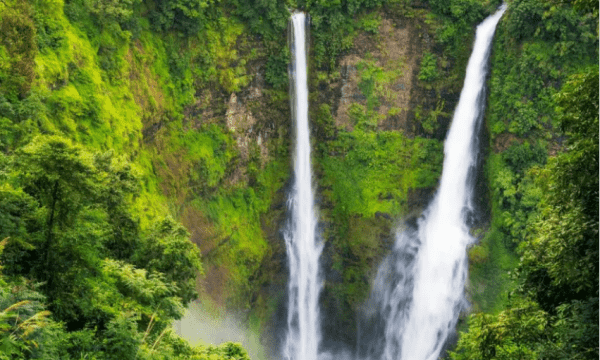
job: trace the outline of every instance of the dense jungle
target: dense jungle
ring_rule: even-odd
[[[434,195],[442,172],[443,144],[461,90],[477,24],[502,4],[497,0],[0,0],[0,359],[198,359],[279,359],[286,310],[287,262],[282,230],[287,220],[294,140],[290,108],[288,23],[291,9],[301,9],[310,15],[309,90],[312,155],[319,235],[324,245],[321,259],[324,281],[320,300],[324,349],[351,348],[356,342],[357,318],[368,297],[377,267],[393,245],[395,230],[415,220]],[[599,359],[598,350],[598,163],[599,59],[598,2],[590,0],[507,0],[508,9],[499,23],[493,43],[480,148],[483,155],[476,188],[477,214],[470,227],[477,242],[468,249],[469,278],[465,289],[471,310],[461,315],[448,359]],[[201,331],[183,331],[181,326],[194,310],[217,318],[232,315],[237,326],[254,335],[243,345],[224,331],[217,344],[208,333],[216,329],[204,325]]]

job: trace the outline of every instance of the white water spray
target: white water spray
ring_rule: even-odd
[[[438,360],[450,333],[454,331],[459,313],[465,308],[464,289],[467,273],[466,247],[473,241],[466,223],[466,216],[473,211],[472,202],[473,185],[470,177],[476,162],[476,131],[484,109],[484,88],[487,71],[487,63],[496,26],[505,9],[504,5],[496,13],[482,22],[477,28],[475,44],[467,68],[465,82],[445,144],[445,155],[440,186],[433,201],[418,222],[418,228],[399,233],[394,251],[380,267],[369,306],[371,312],[359,337],[359,357],[386,360]]]
[[[294,168],[295,182],[289,201],[291,212],[291,220],[285,235],[290,274],[288,289],[289,295],[288,303],[287,336],[284,346],[284,358],[291,360],[316,360],[320,338],[318,300],[321,288],[321,281],[319,275],[319,258],[323,247],[316,239],[316,221],[312,183],[308,118],[308,97],[305,29],[306,29],[305,13],[295,13],[292,17],[292,25],[293,61],[290,73],[293,84],[291,103],[293,117],[296,127],[296,147]]]

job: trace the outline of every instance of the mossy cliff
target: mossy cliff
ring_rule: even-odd
[[[403,2],[389,2],[382,8],[362,15],[356,20],[360,27],[351,36],[347,47],[340,55],[334,69],[322,65],[316,57],[311,64],[311,115],[315,148],[315,163],[321,232],[325,245],[323,260],[326,278],[322,306],[326,339],[333,346],[341,341],[351,347],[355,343],[357,315],[368,294],[377,266],[395,241],[395,232],[404,222],[418,217],[434,193],[440,175],[443,158],[443,141],[459,94],[474,33],[474,25],[495,8],[495,3],[473,3],[472,8],[454,9],[455,13],[442,13],[424,4]]]
[[[196,13],[193,2],[181,7],[150,1],[126,1],[38,0],[20,4],[7,2],[1,5],[3,26],[13,29],[2,36],[2,146],[8,154],[30,141],[37,134],[60,134],[92,149],[111,150],[132,162],[142,178],[142,190],[133,203],[143,228],[158,214],[170,213],[185,225],[202,255],[204,274],[199,278],[197,290],[216,303],[238,310],[252,309],[252,314],[266,323],[284,298],[286,278],[285,254],[281,234],[286,215],[286,184],[290,184],[292,134],[287,87],[286,6],[298,4],[273,2],[266,5],[232,2],[211,5]],[[462,7],[446,13],[422,3],[405,1],[373,2],[334,5],[302,4],[312,15],[311,80],[311,113],[321,230],[326,246],[323,262],[327,271],[322,313],[351,329],[352,315],[369,291],[369,277],[393,240],[393,229],[409,210],[423,207],[435,186],[441,170],[442,140],[455,103],[475,24],[496,4],[462,1]],[[270,11],[269,18],[263,18],[262,11]],[[187,6],[191,12],[178,13]]]
[[[264,319],[265,303],[260,297],[264,271],[270,274],[280,272],[269,260],[274,248],[281,210],[269,212],[271,205],[284,200],[282,187],[289,175],[289,112],[286,85],[264,86],[266,75],[274,83],[288,78],[285,70],[277,72],[279,61],[269,61],[269,55],[285,47],[285,21],[280,41],[264,32],[262,41],[250,29],[244,17],[230,14],[230,4],[198,12],[204,6],[192,2],[182,5],[135,1],[40,1],[3,1],[0,5],[0,113],[3,181],[12,172],[24,146],[31,141],[37,142],[51,134],[61,138],[50,137],[51,148],[71,147],[77,144],[86,148],[83,154],[104,153],[130,165],[116,182],[128,180],[129,172],[139,181],[125,197],[129,211],[126,224],[143,234],[152,232],[158,219],[169,214],[183,223],[202,254],[203,267],[196,288],[200,294],[237,309],[255,308],[259,318]],[[169,319],[182,316],[178,309],[160,321],[160,326],[152,327],[155,315],[120,309],[127,318],[124,326],[140,326],[141,333],[130,331],[134,351],[138,340],[176,344],[180,340],[160,333]],[[9,236],[9,248],[3,260],[7,273],[21,273],[35,281],[46,280],[28,272],[27,255],[13,259],[15,252],[28,253],[40,251],[31,239],[18,242],[10,227],[3,226],[2,239]],[[52,294],[44,292],[39,301],[43,305],[47,295],[57,323],[74,317],[58,313],[63,307]],[[199,254],[192,250],[185,256],[196,258],[191,267],[175,258],[171,268],[194,272],[200,269]],[[81,314],[77,323],[101,339],[109,335],[102,322],[94,329]],[[98,274],[80,271],[73,265],[72,271],[82,273],[81,286],[99,281]],[[84,351],[74,338],[61,346],[63,351]],[[2,217],[9,224],[20,219],[4,207]],[[156,247],[173,255],[155,254],[166,259],[186,249],[170,250],[163,244]],[[135,263],[154,276],[162,277],[150,264]],[[71,193],[60,192],[64,205],[77,200]],[[18,174],[29,169],[15,171],[14,186],[25,186]],[[178,236],[188,239],[187,231],[176,227]],[[108,311],[113,308],[98,299],[97,305]],[[53,213],[41,204],[40,214]],[[186,355],[207,355],[203,349]],[[129,234],[129,226],[114,231]],[[95,238],[88,236],[94,246],[101,246]],[[170,289],[159,296],[175,296]],[[183,282],[174,286],[189,290]],[[142,251],[131,245],[128,252]],[[228,350],[231,356],[237,351],[235,346]],[[200,26],[180,23],[187,20]],[[96,247],[83,250],[94,253]],[[266,73],[265,67],[276,69]],[[183,302],[191,300],[187,293]]]

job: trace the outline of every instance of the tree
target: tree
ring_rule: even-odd
[[[106,153],[94,155],[94,165],[101,175],[98,180],[99,184],[97,201],[109,215],[107,219],[111,230],[103,245],[111,257],[122,260],[131,259],[135,250],[139,246],[140,238],[139,224],[129,208],[131,202],[139,195],[140,187],[140,179],[130,164],[123,159],[115,158],[114,153],[110,151]]]
[[[197,33],[203,26],[208,14],[213,6],[213,0],[154,0],[154,10],[151,14],[151,18],[156,26],[165,31],[173,30],[182,32],[186,35],[192,35]]]
[[[55,284],[53,274],[58,273],[55,268],[55,264],[61,264],[56,238],[58,233],[62,235],[73,235],[69,231],[77,221],[78,216],[84,208],[92,203],[97,193],[95,174],[91,154],[63,138],[55,136],[41,136],[35,138],[31,143],[20,150],[15,160],[16,175],[25,192],[38,202],[40,208],[36,214],[44,225],[41,229],[29,229],[33,244],[36,248],[34,256],[35,260],[32,269],[37,279],[47,281],[46,288],[50,291]]]
[[[44,282],[44,291],[50,302],[50,307],[56,318],[65,322],[70,330],[78,330],[91,325],[102,328],[112,321],[115,312],[96,302],[90,297],[101,289],[107,299],[114,294],[124,294],[129,298],[137,299],[114,282],[116,269],[107,273],[106,258],[121,261],[123,272],[134,264],[158,282],[153,286],[168,286],[171,290],[156,295],[157,299],[177,298],[180,306],[196,298],[196,276],[201,270],[199,250],[189,240],[189,234],[183,226],[168,217],[160,221],[143,236],[138,223],[129,206],[139,190],[139,180],[129,164],[124,159],[115,159],[112,153],[94,154],[58,136],[40,136],[15,154],[10,179],[17,186],[22,186],[22,190],[5,184],[0,190],[0,223],[7,225],[1,232],[3,236],[14,236],[10,250],[5,256],[11,274],[23,275]],[[170,310],[162,318],[171,319],[181,316],[178,311]],[[147,318],[139,320],[149,322],[153,311],[147,310]]]
[[[194,244],[189,241],[189,233],[181,224],[176,222],[171,217],[167,217],[162,220],[157,222],[148,235],[142,240],[142,244],[137,252],[134,256],[134,263],[151,271],[158,272],[164,274],[166,281],[178,284],[179,289],[176,293],[186,304],[197,297],[195,280],[197,275],[201,270],[200,254],[198,249]]]
[[[521,266],[525,281],[524,286],[532,291],[544,309],[550,311],[568,300],[584,300],[591,296],[598,297],[598,170],[598,67],[594,66],[582,73],[573,75],[556,97],[561,123],[568,137],[567,152],[561,154],[549,164],[546,188],[546,195],[542,207],[542,216],[531,230],[532,240],[525,243],[523,247],[523,260]]]
[[[536,360],[541,350],[548,340],[547,326],[548,322],[548,316],[544,311],[540,310],[538,305],[534,302],[522,299],[515,299],[508,308],[497,315],[483,314],[472,314],[469,318],[469,331],[462,334],[455,350],[450,353],[452,359],[461,360],[480,359],[484,360],[499,359],[506,360],[527,359]]]

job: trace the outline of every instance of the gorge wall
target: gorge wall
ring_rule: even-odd
[[[117,83],[129,85],[141,126],[140,148],[144,172],[153,185],[145,194],[164,198],[151,205],[163,204],[190,232],[190,239],[201,251],[204,270],[197,287],[202,299],[220,307],[248,311],[266,326],[282,305],[287,278],[285,253],[281,233],[287,214],[285,201],[290,182],[292,137],[287,86],[274,86],[269,73],[273,51],[286,53],[286,47],[248,31],[248,25],[236,17],[220,16],[218,23],[205,28],[197,38],[178,39],[172,35],[158,36],[151,32],[154,24],[141,23],[141,34],[117,45],[113,53],[123,52],[123,60],[114,70]],[[468,54],[468,44],[450,53],[434,39],[446,20],[435,20],[427,4],[397,2],[379,9],[363,10],[347,20],[353,30],[341,35],[329,30],[331,37],[344,36],[343,49],[326,65],[322,57],[311,56],[310,73],[312,137],[314,141],[320,229],[326,244],[324,259],[328,271],[322,302],[327,319],[324,332],[350,343],[355,333],[354,314],[368,293],[373,271],[392,243],[392,230],[409,211],[420,211],[434,191],[441,170],[442,143],[458,94]],[[466,44],[472,43],[473,25],[484,16],[483,12],[461,25],[466,30],[460,39]],[[99,54],[107,47],[100,37]],[[311,33],[315,45],[318,41],[316,30]],[[85,29],[85,21],[75,22]]]
[[[459,94],[476,25],[501,4],[495,0],[352,0],[336,2],[232,0],[218,2],[131,0],[118,2],[106,0],[7,0],[0,3],[0,175],[12,174],[12,160],[35,136],[58,135],[95,152],[109,152],[131,166],[131,173],[139,178],[139,190],[126,196],[140,233],[150,233],[157,216],[169,215],[183,223],[201,254],[203,270],[195,284],[202,304],[234,312],[263,334],[264,347],[276,350],[286,296],[287,266],[282,230],[287,216],[286,199],[291,185],[293,136],[289,104],[287,69],[290,53],[285,41],[290,7],[302,8],[312,15],[309,68],[310,114],[319,231],[325,243],[322,257],[325,279],[321,301],[326,348],[355,343],[356,315],[369,292],[375,269],[393,242],[393,230],[416,218],[432,197],[440,177],[444,139]],[[527,0],[512,0],[500,25],[492,54],[489,99],[482,149],[489,152],[479,186],[479,203],[490,213],[471,232],[481,241],[469,250],[470,280],[468,291],[474,311],[498,312],[508,305],[508,291],[517,285],[508,272],[515,268],[545,208],[544,198],[549,160],[566,151],[570,132],[562,129],[557,97],[571,75],[588,71],[598,60],[597,7]],[[16,236],[7,229],[0,238]],[[556,311],[553,302],[544,310]]]

